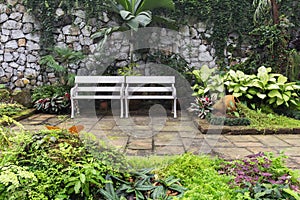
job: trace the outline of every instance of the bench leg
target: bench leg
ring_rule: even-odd
[[[173,102],[174,106],[173,104],[174,108],[173,107],[174,110],[174,118],[177,118],[176,103],[176,97],[174,100],[174,104]]]
[[[129,113],[128,115],[129,111],[129,107],[128,100],[129,99],[125,98],[125,118],[128,118]]]
[[[71,118],[74,118],[74,112],[75,108],[74,103],[74,99],[71,98]]]
[[[123,118],[124,114],[123,112],[124,108],[123,103],[123,99],[121,99],[120,102],[120,118]]]

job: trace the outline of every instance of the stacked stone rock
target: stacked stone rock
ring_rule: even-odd
[[[31,89],[36,86],[44,84],[51,84],[57,82],[57,78],[52,70],[48,69],[42,72],[39,62],[40,56],[40,44],[39,25],[38,21],[28,13],[23,5],[19,4],[17,0],[7,0],[6,4],[0,4],[0,84],[7,84],[10,88],[15,90],[26,89]],[[100,19],[89,19],[87,24],[86,17],[84,11],[78,10],[73,12],[74,20],[72,24],[68,24],[57,28],[54,35],[56,46],[63,47],[68,47],[78,51],[82,51],[89,56],[84,61],[68,66],[69,71],[75,74],[90,75],[99,73],[99,67],[106,67],[105,59],[101,60],[95,59],[97,43],[91,39],[91,35],[103,27],[112,27],[118,25],[115,21],[109,18],[105,12]],[[160,39],[155,48],[162,49],[171,52],[180,54],[189,62],[191,66],[200,67],[205,64],[211,67],[215,66],[214,57],[214,49],[207,42],[203,36],[210,37],[210,30],[206,30],[205,24],[201,23],[183,26],[180,30],[178,37],[172,38],[169,30],[162,29],[151,37]],[[106,63],[108,63],[118,67],[127,65],[130,61],[130,48],[129,41],[124,39],[123,33],[114,33],[111,38],[106,49],[104,58],[113,58]],[[56,13],[57,17],[66,15],[61,9],[57,9]],[[142,73],[147,75],[147,68],[142,68]],[[139,62],[141,58],[136,57],[132,60]]]

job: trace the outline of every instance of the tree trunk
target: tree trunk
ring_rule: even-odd
[[[278,3],[277,5],[276,0],[271,0],[272,11],[273,19],[273,23],[275,24],[279,24],[279,12]]]

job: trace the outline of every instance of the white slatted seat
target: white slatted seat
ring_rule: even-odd
[[[169,100],[173,100],[173,106],[174,118],[177,118],[176,107],[176,100],[177,100],[175,84],[175,77],[173,76],[127,76],[126,78],[125,97],[125,114],[126,118],[128,118],[129,110],[129,100],[134,99],[148,99]],[[151,85],[151,86],[147,87],[150,83]],[[154,85],[153,87],[152,85],[153,83]]]
[[[75,104],[74,100],[85,99],[120,99],[121,111],[120,117],[122,118],[123,116],[123,109],[124,89],[125,77],[123,76],[76,76],[75,79],[75,86],[71,89],[70,93],[71,99],[71,118],[74,118],[75,110]]]

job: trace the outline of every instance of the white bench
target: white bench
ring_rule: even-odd
[[[75,104],[74,100],[85,99],[118,99],[120,100],[121,112],[120,116],[122,119],[123,115],[123,107],[124,93],[124,89],[125,77],[123,76],[76,76],[75,79],[75,86],[71,89],[70,93],[71,103],[71,118],[74,118],[75,110]]]
[[[128,118],[129,110],[129,100],[134,99],[154,99],[169,100],[167,99],[173,100],[173,106],[174,118],[177,118],[176,107],[176,100],[177,100],[175,84],[175,77],[173,76],[127,76],[125,81],[126,85],[125,90],[125,114],[126,118]],[[154,85],[147,86],[145,86],[149,84],[153,84]],[[156,94],[158,93],[163,93],[161,94]]]

